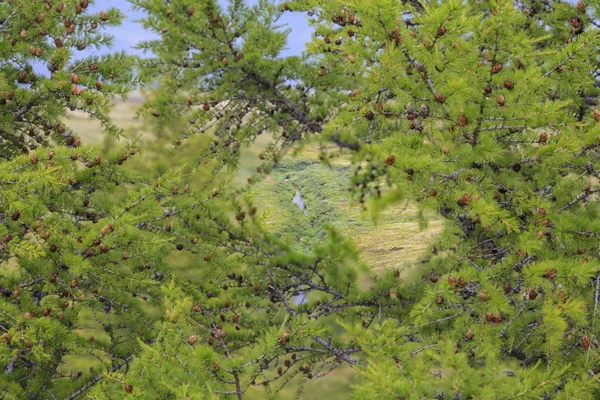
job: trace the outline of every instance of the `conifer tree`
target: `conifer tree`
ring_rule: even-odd
[[[361,381],[355,388],[356,398],[470,398],[596,398],[598,391],[597,372],[598,236],[596,194],[597,102],[596,84],[598,35],[595,2],[570,4],[565,2],[293,1],[279,4],[263,1],[253,8],[238,0],[223,10],[214,1],[196,5],[184,1],[164,3],[137,0],[133,3],[150,13],[145,25],[163,37],[141,45],[159,56],[142,66],[149,75],[160,80],[167,93],[149,106],[164,127],[174,120],[190,120],[174,144],[182,146],[191,134],[214,133],[215,139],[200,159],[218,157],[215,171],[228,162],[234,163],[240,147],[252,141],[258,132],[275,131],[273,143],[265,157],[274,168],[283,151],[301,139],[323,143],[323,161],[332,156],[325,145],[333,142],[354,159],[355,171],[351,184],[358,201],[374,211],[408,198],[426,209],[435,208],[449,223],[422,264],[423,278],[417,282],[404,281],[399,271],[375,277],[373,286],[350,300],[325,277],[324,299],[299,308],[311,317],[308,321],[289,300],[299,287],[310,293],[324,288],[289,269],[297,254],[271,267],[275,300],[288,316],[282,322],[283,342],[304,341],[303,347],[314,352],[326,350],[334,360],[349,363],[360,371]],[[242,397],[249,385],[277,386],[266,372],[251,373],[255,362],[224,347],[213,366],[214,390]],[[276,57],[288,32],[276,29],[278,17],[285,12],[305,12],[316,28],[316,37],[302,57]],[[319,319],[320,310],[335,313],[351,335],[334,337],[335,348],[321,348],[295,332],[293,327]],[[173,383],[166,390],[188,390],[200,371],[172,358]],[[278,368],[288,349],[271,347],[276,333],[266,347],[253,347],[255,360],[266,360],[264,370]],[[168,352],[167,344],[144,349],[153,359]],[[316,263],[312,269],[316,277],[328,267]],[[336,253],[346,247],[334,240],[332,250]]]
[[[108,133],[119,136],[120,132],[108,117],[114,96],[126,93],[135,86],[133,71],[134,58],[122,53],[95,55],[112,44],[112,37],[107,29],[119,25],[124,16],[116,9],[91,13],[88,0],[11,1],[0,1],[0,238],[0,333],[2,337],[0,349],[0,397],[8,399],[23,398],[68,398],[90,382],[104,370],[119,368],[129,356],[126,345],[137,342],[119,331],[124,324],[129,330],[143,324],[144,310],[126,298],[109,297],[113,292],[122,297],[128,283],[111,270],[116,262],[103,255],[102,267],[93,259],[96,255],[120,252],[125,246],[108,240],[118,217],[103,196],[118,189],[116,185],[128,183],[117,169],[129,155],[107,161],[94,149],[81,143],[80,133],[70,129],[64,117],[68,110],[81,112],[100,122]],[[75,369],[71,363],[78,357],[97,362]],[[104,334],[95,341],[90,329],[98,329]]]
[[[38,56],[21,42],[30,36],[23,34],[14,42],[3,42],[3,81],[6,97],[2,111],[5,158],[1,166],[2,200],[2,259],[0,304],[2,339],[0,348],[2,397],[7,398],[74,398],[92,395],[90,389],[98,385],[96,397],[108,397],[130,393],[141,398],[154,395],[153,382],[145,380],[173,360],[191,357],[184,351],[174,351],[197,342],[204,356],[193,360],[200,365],[210,364],[210,372],[220,367],[212,361],[225,355],[206,344],[223,343],[227,355],[229,347],[243,355],[260,340],[271,357],[290,335],[267,325],[281,322],[281,304],[289,305],[289,291],[307,291],[298,284],[281,292],[269,284],[269,267],[293,260],[294,276],[314,265],[327,266],[336,274],[338,290],[348,289],[354,275],[352,248],[334,254],[329,246],[308,257],[291,251],[288,244],[275,237],[264,237],[254,208],[213,187],[190,188],[191,176],[209,171],[191,163],[172,169],[163,156],[151,171],[133,171],[126,166],[139,151],[133,147],[104,154],[84,144],[63,121],[66,109],[85,111],[115,133],[119,132],[107,116],[112,95],[122,93],[132,87],[131,58],[124,55],[72,59],[65,47],[110,44],[110,36],[95,34],[96,29],[117,24],[122,16],[115,9],[88,16],[86,2],[31,2],[1,4],[3,28],[11,39],[26,26],[44,23],[42,34],[31,39],[31,47],[58,46],[56,51],[41,53],[53,73],[25,83],[15,72],[18,65],[31,74],[35,67],[20,66]],[[187,281],[173,274],[175,255],[186,253],[196,261],[198,279]],[[310,334],[328,350],[323,354],[306,350],[316,358],[327,359],[332,350],[344,358],[355,350],[337,350],[314,330]],[[167,343],[166,354],[147,374],[142,365],[152,356],[144,350],[158,349]],[[220,389],[217,376],[209,375],[193,384]],[[238,335],[220,326],[228,318],[237,325]],[[191,331],[202,322],[207,328],[194,337]],[[48,140],[39,140],[38,130],[49,129]],[[179,320],[186,322],[174,337],[172,329]],[[159,391],[170,391],[169,382],[161,381]],[[244,378],[265,368],[243,370]],[[130,372],[142,366],[141,379]],[[304,325],[294,319],[295,333]],[[297,362],[310,362],[307,356],[299,356]],[[176,393],[192,389],[182,386],[174,389]],[[55,65],[61,54],[66,59]],[[301,370],[310,375],[310,366]]]
[[[2,135],[0,145],[1,156],[6,159],[54,143],[71,146],[80,144],[76,132],[72,132],[61,122],[66,110],[81,111],[100,121],[108,131],[118,134],[118,128],[109,122],[107,115],[112,95],[123,94],[131,89],[133,83],[132,68],[132,58],[120,53],[96,57],[95,52],[111,44],[113,38],[106,33],[106,29],[120,24],[124,16],[116,8],[92,14],[88,11],[89,1],[3,1],[0,5],[0,32],[2,36],[0,55],[2,66],[0,73],[0,127]]]
[[[598,398],[598,346],[599,246],[597,153],[600,112],[596,109],[598,56],[597,2],[479,1],[300,0],[284,2],[231,0],[227,9],[214,2],[131,0],[148,14],[142,24],[162,37],[139,45],[155,54],[139,64],[142,80],[159,83],[159,95],[144,106],[163,138],[170,138],[173,146],[158,155],[153,171],[133,171],[123,168],[136,149],[108,162],[95,161],[91,150],[60,147],[36,155],[11,157],[0,169],[9,209],[3,216],[4,255],[18,264],[0,279],[6,297],[0,302],[2,383],[4,397],[65,398],[249,398],[263,390],[274,397],[289,385],[302,385],[343,365],[356,369],[360,378],[352,388],[355,398],[575,398]],[[353,176],[348,184],[358,204],[373,212],[407,199],[446,218],[446,228],[417,268],[424,276],[414,281],[398,270],[371,275],[369,288],[359,286],[360,261],[352,241],[333,229],[321,244],[306,250],[263,229],[260,205],[223,181],[226,167],[236,167],[242,146],[250,146],[259,134],[272,135],[272,144],[260,156],[264,163],[248,184],[262,178],[293,150],[307,143],[319,143],[323,162],[340,155],[353,161]],[[278,21],[285,12],[305,13],[315,28],[315,38],[300,58],[281,55],[290,34]],[[73,357],[99,360],[92,371],[76,371]],[[168,159],[190,153],[196,154],[170,168]],[[193,265],[191,276],[183,277],[176,264]]]

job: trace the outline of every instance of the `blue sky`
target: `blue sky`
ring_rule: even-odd
[[[135,20],[143,16],[143,13],[133,11],[133,6],[125,0],[97,0],[93,6],[90,6],[90,11],[97,12],[112,7],[122,10],[128,17],[120,27],[111,29],[111,33],[115,36],[113,50],[124,50],[130,53],[143,55],[142,53],[132,48],[138,43],[153,36],[143,29],[140,24],[133,22]],[[304,47],[304,43],[310,41],[311,30],[304,16],[298,13],[285,13],[281,21],[293,27],[293,31],[289,38],[288,49],[285,55],[290,55],[299,54]],[[228,4],[227,0],[218,0],[223,5]],[[255,4],[256,0],[247,0],[249,4]]]

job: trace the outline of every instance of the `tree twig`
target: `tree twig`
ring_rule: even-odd
[[[85,385],[67,397],[66,400],[70,400],[74,399],[80,395],[98,382],[103,378],[103,374],[99,374]],[[129,355],[124,361],[110,369],[108,372],[113,372],[119,369],[130,361],[133,357],[133,355]]]

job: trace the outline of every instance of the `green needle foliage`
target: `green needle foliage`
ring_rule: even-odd
[[[0,166],[1,201],[0,340],[0,392],[4,398],[185,399],[299,397],[310,379],[327,379],[333,370],[351,368],[358,373],[350,391],[356,399],[461,399],[594,399],[600,397],[599,308],[600,276],[597,149],[600,145],[597,78],[600,34],[597,24],[598,1],[572,3],[557,1],[298,0],[285,3],[232,1],[223,9],[217,2],[130,0],[148,15],[141,23],[160,38],[139,44],[150,56],[138,62],[139,78],[157,88],[139,114],[150,115],[162,148],[126,146],[104,158],[66,133],[60,119],[68,107],[82,108],[114,130],[107,116],[110,95],[125,92],[134,78],[126,55],[67,63],[65,47],[41,55],[61,67],[50,77],[33,80],[25,62],[63,33],[66,43],[109,44],[86,27],[91,23],[118,23],[117,11],[98,16],[86,15],[84,4],[28,1],[18,9],[0,2],[0,42],[2,101],[0,116],[5,161]],[[227,180],[228,171],[238,166],[242,149],[251,146],[259,135],[269,135],[271,142],[259,156],[263,163],[247,184],[263,179],[286,157],[306,146],[317,147],[324,165],[337,158],[350,162],[351,177],[347,183],[352,198],[375,217],[387,207],[411,201],[427,216],[437,212],[446,226],[418,266],[420,278],[400,270],[366,271],[352,240],[329,226],[325,237],[304,247],[269,232],[260,202],[253,203],[247,187],[233,187]],[[291,34],[280,18],[290,11],[308,16],[316,35],[301,56],[282,56]],[[42,12],[54,17],[40,22],[50,34],[29,40],[19,32]],[[127,166],[138,152],[155,163],[142,171]],[[53,139],[37,140],[39,129],[49,129]],[[93,63],[98,67],[78,73],[73,69]],[[81,93],[71,73],[87,85]],[[95,87],[100,71],[106,86]]]
[[[124,16],[116,9],[110,9],[97,14],[88,13],[88,1],[0,1],[0,58],[2,65],[0,72],[0,157],[7,159],[51,143],[74,145],[77,140],[76,134],[62,124],[61,120],[67,109],[81,111],[100,121],[106,130],[115,133],[119,132],[118,128],[111,124],[107,116],[112,96],[125,93],[134,87],[132,69],[134,59],[123,53],[100,56],[95,53],[112,44],[112,36],[106,33],[106,29],[120,24]]]

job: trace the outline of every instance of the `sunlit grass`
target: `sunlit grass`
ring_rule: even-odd
[[[284,161],[252,189],[252,197],[259,211],[264,213],[267,225],[272,232],[289,236],[292,240],[310,247],[318,243],[324,239],[325,232],[323,228],[327,225],[334,227],[340,233],[353,240],[363,259],[374,270],[406,267],[421,258],[431,241],[442,230],[442,221],[433,213],[424,216],[429,221],[426,227],[422,229],[416,206],[411,203],[396,204],[385,209],[376,220],[372,219],[369,213],[364,211],[348,190],[351,170],[343,158],[329,167],[318,161],[318,152],[312,147],[298,156]],[[297,189],[301,193],[308,216],[292,201]]]
[[[113,123],[124,130],[126,134],[131,137],[135,135],[150,135],[149,132],[144,131],[143,120],[135,118],[135,114],[143,102],[143,98],[139,95],[133,94],[125,101],[116,101],[111,116]],[[81,112],[73,111],[68,111],[65,124],[75,131],[81,137],[83,144],[99,145],[104,142],[107,133],[102,131],[102,125],[96,120],[91,119],[88,115]]]

